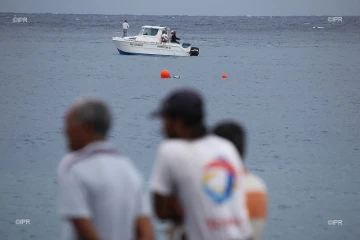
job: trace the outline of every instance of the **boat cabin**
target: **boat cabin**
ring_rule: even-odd
[[[168,37],[170,29],[168,27],[152,26],[142,26],[140,31],[138,35],[136,37],[136,41],[154,42],[159,43],[157,42],[161,42],[162,31],[164,30],[168,30]]]

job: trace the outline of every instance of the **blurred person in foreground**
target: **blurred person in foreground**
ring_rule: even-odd
[[[149,209],[144,196],[144,189],[142,177],[129,159],[124,155],[118,152],[114,145],[106,140],[111,123],[111,115],[109,109],[102,101],[94,99],[85,99],[72,106],[66,116],[65,131],[68,147],[71,153],[64,157],[59,165],[58,174],[60,201],[60,212],[62,223],[62,240],[80,239],[93,240],[109,240],[130,239],[153,240],[154,236],[152,225],[149,216]]]
[[[262,239],[264,229],[267,217],[268,211],[268,205],[267,188],[263,180],[259,177],[249,172],[247,168],[245,168],[245,177],[244,181],[246,190],[247,204],[248,210],[254,233],[254,240],[258,240]],[[236,123],[232,121],[224,121],[215,126],[214,130],[213,130],[215,134],[231,141],[235,146],[242,160],[244,161],[246,150],[246,133],[244,129],[241,125]]]
[[[163,130],[166,139],[159,147],[150,182],[150,186],[153,196],[154,210],[160,220],[172,220],[177,224],[183,224],[187,240],[251,240],[252,232],[245,201],[245,189],[243,184],[243,176],[239,173],[244,170],[241,159],[232,143],[220,137],[208,134],[204,122],[205,117],[202,98],[199,93],[191,89],[180,89],[173,92],[165,98],[161,106],[153,115],[162,118]]]

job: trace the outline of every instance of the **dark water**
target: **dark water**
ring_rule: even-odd
[[[116,16],[94,15],[16,14],[20,17],[28,17],[28,23],[11,23],[14,14],[1,13],[0,18],[0,203],[0,239],[56,239],[59,234],[59,223],[56,206],[57,200],[56,167],[66,150],[62,132],[64,112],[78,96],[102,96],[111,106],[116,120],[111,137],[121,150],[130,156],[148,180],[158,144],[161,140],[159,121],[149,121],[148,114],[169,91],[180,86],[192,86],[202,91],[207,101],[208,124],[213,125],[221,119],[235,119],[247,126],[249,137],[249,153],[246,159],[248,167],[265,179],[269,189],[270,201],[269,219],[264,239],[360,239],[360,207],[360,166],[360,17],[343,17],[343,23],[328,23],[327,17],[206,17],[184,16]],[[200,56],[188,58],[125,56],[119,55],[111,41],[114,31],[120,31],[124,18],[130,22],[130,34],[137,34],[141,25],[164,25],[176,28],[179,36],[200,48]],[[160,80],[159,75],[162,69],[167,69],[174,75],[180,75],[180,79]],[[30,225],[15,225],[15,219],[31,219]],[[343,226],[328,226],[328,220],[342,220]],[[220,78],[226,72],[230,78],[224,80]]]

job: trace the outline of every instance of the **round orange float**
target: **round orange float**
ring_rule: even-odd
[[[171,75],[169,71],[165,69],[166,70],[162,70],[161,73],[161,78],[171,78]]]

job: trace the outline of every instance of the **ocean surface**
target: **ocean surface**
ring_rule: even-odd
[[[110,137],[120,150],[130,156],[148,181],[157,148],[162,139],[160,121],[149,119],[148,115],[168,92],[179,87],[194,87],[203,93],[206,100],[207,125],[212,126],[220,120],[231,119],[241,122],[247,129],[249,137],[248,155],[245,162],[251,170],[265,180],[269,191],[270,206],[268,223],[265,232],[265,239],[272,240],[322,239],[331,240],[360,238],[360,17],[343,17],[342,22],[330,23],[327,16],[305,17],[222,17],[180,16],[23,14],[0,13],[0,240],[42,239],[58,239],[60,232],[59,217],[57,211],[57,191],[56,170],[60,160],[67,150],[63,134],[64,114],[73,101],[82,96],[96,96],[106,100],[113,111],[115,124]],[[200,48],[200,56],[182,58],[170,57],[120,56],[111,40],[114,32],[121,31],[122,23],[126,18],[130,24],[129,35],[139,33],[141,25],[164,25],[175,29],[182,40]],[[160,80],[161,69],[167,69],[181,79]],[[28,18],[28,23],[11,23],[14,16]],[[163,224],[156,224],[159,239],[163,238]],[[30,219],[30,224],[16,225],[16,219]],[[342,225],[329,225],[328,220],[342,220]],[[220,78],[223,73],[228,75],[227,79]]]

